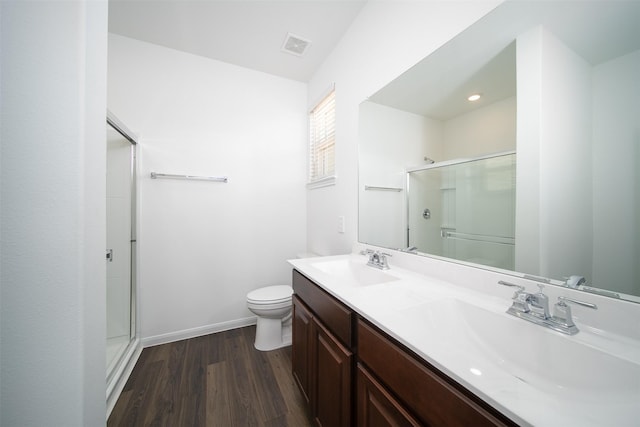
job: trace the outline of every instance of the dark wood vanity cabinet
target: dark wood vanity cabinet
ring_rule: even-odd
[[[384,426],[413,425],[474,427],[493,426],[517,426],[517,425],[473,394],[414,355],[373,326],[359,318],[357,329],[358,344],[357,348],[359,381],[357,417],[359,426]],[[364,397],[360,394],[367,392],[368,396]],[[367,378],[362,381],[359,376]]]
[[[292,354],[293,375],[307,402],[311,416],[318,426],[332,427],[349,426],[353,425],[352,412],[352,394],[354,357],[352,353],[354,316],[352,311],[336,300],[298,272],[294,271],[293,323]]]
[[[312,418],[318,426],[335,427],[356,425],[363,427],[406,426],[475,426],[517,426],[513,422],[469,391],[415,355],[408,349],[366,321],[300,273],[293,270],[294,298],[292,364],[294,378],[305,397]]]

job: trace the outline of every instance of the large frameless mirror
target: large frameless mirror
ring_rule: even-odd
[[[506,1],[465,31],[366,100],[360,105],[359,168],[359,241],[506,272],[561,285],[573,285],[577,277],[584,277],[581,290],[640,302],[640,128],[640,25],[640,1]],[[467,100],[473,93],[481,96],[476,102]]]

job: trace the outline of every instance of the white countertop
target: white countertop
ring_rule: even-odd
[[[507,297],[490,294],[395,266],[390,262],[391,269],[384,272],[392,281],[355,286],[353,278],[319,269],[320,263],[348,261],[359,268],[368,269],[366,256],[351,254],[336,256],[288,260],[292,266],[341,301],[520,425],[551,426],[640,426],[640,345],[637,341],[606,333],[587,327],[575,336],[567,336],[516,318],[505,313],[512,301]],[[551,368],[563,379],[554,381]],[[589,360],[586,354],[596,356]]]

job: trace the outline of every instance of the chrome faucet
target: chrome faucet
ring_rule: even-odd
[[[532,312],[536,313],[540,318],[546,319],[550,318],[549,305],[549,301],[548,296],[543,293],[544,285],[542,284],[536,284],[539,288],[539,292],[535,294],[529,294],[529,302]]]
[[[418,248],[415,246],[410,246],[406,248],[400,248],[399,251],[403,252],[412,253],[416,253],[418,252]]]
[[[582,285],[583,285],[587,282],[583,276],[576,275],[572,275],[566,279],[565,286],[570,288],[577,289]]]
[[[517,288],[512,298],[513,302],[507,311],[507,313],[531,322],[566,334],[573,335],[579,332],[572,319],[571,309],[565,302],[574,303],[587,308],[597,309],[597,305],[561,296],[558,297],[558,301],[555,305],[553,315],[550,315],[549,309],[548,296],[543,293],[544,285],[538,283],[539,292],[535,294],[527,292],[524,286],[518,285],[504,281],[497,282],[502,285]]]
[[[361,252],[361,254],[370,256],[368,260],[367,265],[383,270],[387,270],[390,268],[388,264],[387,256],[393,256],[387,253],[383,253],[379,251],[375,251],[368,249]]]

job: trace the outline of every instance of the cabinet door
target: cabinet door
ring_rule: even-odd
[[[514,423],[467,390],[455,384],[453,380],[416,358],[373,327],[359,320],[358,325],[358,346],[357,350],[359,359],[390,391],[422,422],[428,425],[455,427],[480,427],[513,426]]]
[[[292,368],[293,376],[299,387],[307,404],[307,407],[310,407],[311,374],[310,368],[311,364],[311,340],[313,336],[312,331],[312,315],[301,301],[294,294],[293,301],[292,344]]]
[[[313,322],[314,348],[312,360],[314,383],[314,392],[312,398],[312,413],[318,426],[330,427],[351,426],[351,380],[353,354],[346,348],[320,323],[314,317]]]
[[[358,364],[357,373],[357,427],[400,427],[409,426],[416,427],[421,425],[415,418],[411,416],[407,410],[380,384],[374,378],[362,365]]]

